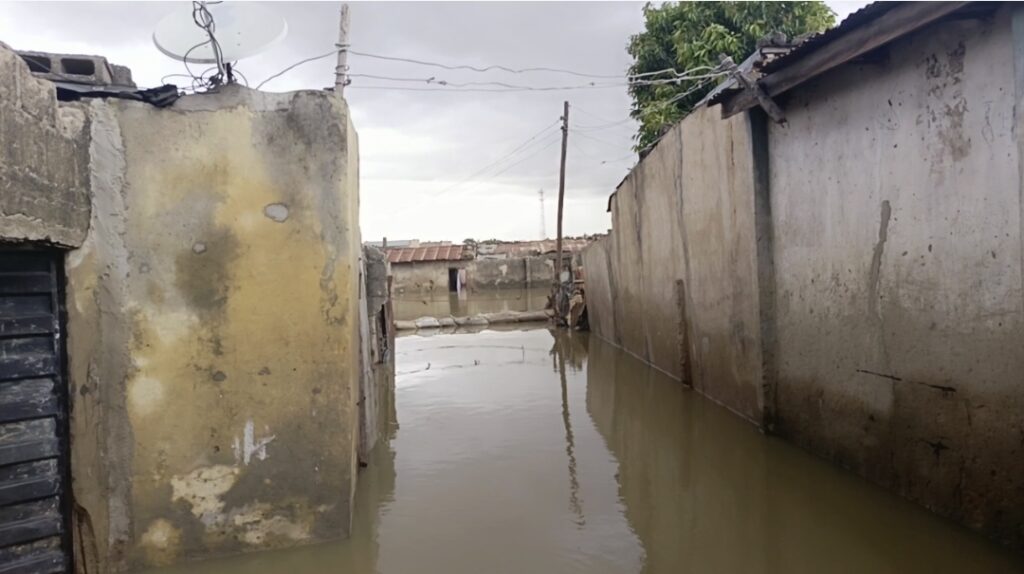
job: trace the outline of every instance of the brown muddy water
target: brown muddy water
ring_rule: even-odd
[[[1024,568],[1023,558],[777,439],[764,436],[747,423],[593,336],[540,329],[535,330],[404,337],[397,342],[397,424],[360,476],[353,537],[346,541],[284,551],[261,553],[162,570],[160,574],[481,573],[800,573],[1017,572]]]
[[[414,320],[421,317],[473,316],[477,314],[507,311],[530,311],[543,310],[550,292],[550,286],[540,288],[522,289],[506,289],[472,292],[463,292],[459,294],[447,292],[419,293],[408,292],[394,296],[392,304],[395,320]]]

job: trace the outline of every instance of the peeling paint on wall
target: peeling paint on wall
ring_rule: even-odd
[[[97,531],[97,571],[125,571],[232,552],[340,538],[348,534],[357,460],[359,357],[357,264],[359,252],[356,140],[344,102],[328,92],[265,94],[230,85],[215,94],[181,98],[168,110],[116,99],[91,101],[94,220],[80,254],[69,256],[69,324],[74,421],[75,461],[75,492]],[[172,139],[189,145],[163,145]]]
[[[201,522],[209,528],[217,525],[225,521],[223,495],[228,492],[235,483],[240,472],[238,468],[224,465],[215,465],[200,468],[186,475],[172,477],[170,483],[172,490],[172,501],[183,500],[190,506],[191,512]]]
[[[254,424],[251,419],[245,423],[241,440],[237,437],[234,439],[233,450],[236,462],[248,466],[254,457],[259,460],[267,460],[267,446],[277,437],[274,435],[270,435],[259,438],[254,438]],[[264,431],[269,433],[269,428],[264,425]]]

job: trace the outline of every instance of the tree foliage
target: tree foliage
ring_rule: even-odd
[[[793,37],[812,32],[820,32],[833,25],[835,14],[821,1],[750,2],[734,1],[722,2],[669,2],[657,7],[648,2],[644,8],[645,30],[631,37],[627,52],[635,59],[629,74],[634,75],[672,68],[681,73],[704,66],[713,67],[719,65],[719,54],[729,55],[738,64],[754,51],[758,39],[775,32]],[[643,150],[654,142],[662,133],[681,119],[713,88],[715,82],[708,82],[697,89],[694,81],[685,81],[680,84],[630,85],[629,92],[633,99],[631,115],[642,124],[636,137],[636,150]]]

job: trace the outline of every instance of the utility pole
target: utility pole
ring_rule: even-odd
[[[561,275],[563,267],[563,254],[562,245],[563,235],[562,231],[566,165],[567,145],[569,110],[569,102],[565,100],[562,121],[562,135],[559,189],[557,209],[557,232],[556,241],[557,263],[555,267],[555,277],[554,282],[557,287],[561,282]]]
[[[540,189],[538,192],[540,200],[540,235],[539,239],[543,241],[546,239],[546,222],[544,200],[544,190]]]
[[[340,17],[337,62],[335,74],[335,91],[339,96],[343,96],[344,87],[348,82],[347,70],[348,72],[347,59],[349,44],[350,14],[348,3],[342,3],[340,10]]]

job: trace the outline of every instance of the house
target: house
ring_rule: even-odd
[[[127,71],[100,58],[37,53],[18,54],[0,43],[0,368],[0,563],[20,571],[118,572],[258,549],[285,547],[348,536],[359,458],[371,444],[389,410],[390,323],[369,324],[387,310],[386,261],[362,250],[358,222],[357,137],[344,99],[324,90],[269,94],[229,84],[209,93],[179,96],[177,89],[138,90]]]
[[[1023,255],[1024,5],[998,2],[879,2],[863,8],[835,27],[732,79],[664,136],[610,198],[613,232],[584,250],[590,325],[597,335],[623,347],[753,423],[932,510],[1016,547],[1024,547],[1024,494],[1016,478],[1024,474],[1024,385]]]
[[[486,241],[457,245],[425,242],[406,247],[388,245],[387,251],[394,279],[395,293],[459,292],[509,288],[548,288],[555,278],[556,240],[537,241]],[[566,267],[577,267],[579,253],[593,238],[565,238],[562,248]]]

